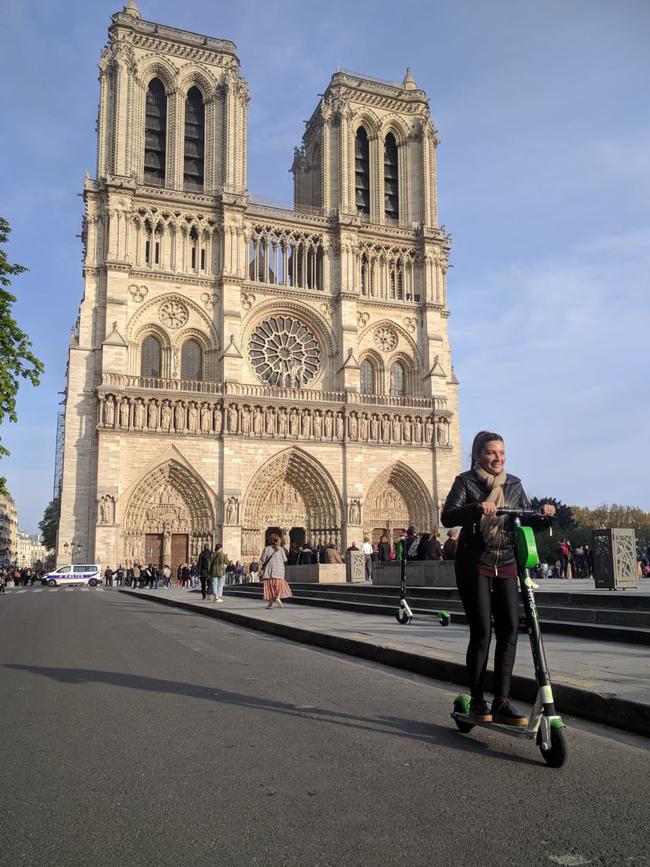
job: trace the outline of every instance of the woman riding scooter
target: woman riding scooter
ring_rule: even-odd
[[[457,585],[470,628],[470,639],[466,657],[468,678],[471,695],[470,714],[476,722],[526,726],[529,720],[510,703],[511,678],[515,660],[518,629],[518,596],[517,567],[512,539],[505,527],[506,518],[496,516],[497,507],[531,508],[519,478],[506,474],[504,467],[506,459],[503,438],[497,433],[482,431],[475,436],[472,448],[472,469],[456,477],[443,509],[442,522],[445,527],[462,526],[456,552],[455,567]],[[484,683],[491,637],[491,616],[494,621],[496,640],[494,675],[494,700],[490,709],[484,698]],[[542,507],[543,515],[553,516],[556,508],[549,504]]]

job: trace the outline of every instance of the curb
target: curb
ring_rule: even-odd
[[[465,666],[460,663],[359,639],[346,638],[278,622],[265,621],[251,616],[222,609],[202,609],[192,602],[146,595],[126,588],[119,588],[120,593],[197,613],[301,643],[369,660],[438,680],[465,685]],[[556,704],[560,712],[650,738],[650,705],[639,703],[554,682],[553,687]],[[512,697],[533,705],[537,689],[536,680],[514,674],[512,682]],[[491,671],[487,679],[487,690],[492,688]]]

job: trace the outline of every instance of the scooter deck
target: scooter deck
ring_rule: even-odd
[[[513,726],[501,723],[489,722],[477,722],[470,714],[455,713],[451,716],[456,720],[474,726],[497,731],[503,733],[516,737],[521,737],[533,740],[537,735],[539,726],[538,725],[531,729],[529,725],[525,726]]]

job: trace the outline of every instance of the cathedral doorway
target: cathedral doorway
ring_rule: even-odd
[[[131,495],[123,513],[124,556],[123,561],[127,566],[151,562],[160,566],[168,564],[174,571],[180,564],[196,560],[205,543],[212,547],[214,535],[214,512],[209,495],[200,479],[186,466],[179,461],[172,459],[158,467],[140,482]]]
[[[250,482],[243,504],[242,557],[257,556],[270,528],[278,530],[285,541],[303,544],[307,541],[325,545],[333,542],[339,548],[342,540],[342,513],[339,493],[329,473],[317,460],[301,449],[293,447],[281,452],[261,467]]]
[[[163,563],[163,534],[153,534],[149,533],[145,535],[145,550],[144,565],[153,565],[161,569]]]
[[[431,498],[424,484],[417,474],[404,464],[398,462],[380,473],[371,485],[366,496],[363,517],[364,535],[372,535],[373,543],[384,533],[392,543],[398,540],[409,526],[415,525],[419,532],[430,531],[433,527],[433,512]]]
[[[304,547],[306,540],[306,532],[304,527],[292,527],[289,534],[289,538],[290,544],[299,547]]]

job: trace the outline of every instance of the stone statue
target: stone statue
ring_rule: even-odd
[[[149,430],[157,430],[158,426],[158,403],[154,400],[150,400],[148,404],[147,415],[147,425]]]
[[[298,437],[299,435],[299,423],[300,421],[297,409],[293,408],[291,412],[289,420],[289,431],[291,436]]]
[[[316,410],[313,421],[313,430],[315,439],[322,439],[322,425],[323,419],[320,411]]]
[[[223,416],[221,407],[214,407],[214,432],[216,435],[220,435],[222,431],[223,423]]]
[[[197,431],[198,415],[197,407],[195,403],[191,402],[189,406],[188,415],[188,427],[189,431],[194,433]]]
[[[368,417],[366,413],[363,413],[360,419],[359,424],[359,436],[362,441],[366,441],[368,438]]]
[[[163,431],[170,431],[171,427],[171,421],[172,417],[171,408],[169,403],[166,399],[162,404],[161,417],[161,427]]]
[[[134,427],[138,430],[142,430],[144,426],[144,405],[142,399],[137,399],[135,403],[134,414]]]
[[[210,433],[211,417],[211,413],[209,405],[210,404],[204,403],[201,405],[200,420],[201,433]]]
[[[357,415],[355,411],[348,417],[348,427],[349,439],[355,441],[358,439],[358,424]]]
[[[394,442],[399,442],[401,439],[401,425],[399,416],[394,416],[392,424],[392,438]]]
[[[262,435],[263,431],[264,417],[263,410],[258,406],[255,411],[253,426],[254,428],[254,433],[257,435]]]
[[[356,500],[352,500],[349,506],[349,524],[352,526],[359,526],[361,522],[360,511],[360,506],[359,501],[355,499]]]
[[[337,439],[343,439],[344,435],[344,418],[341,412],[336,412],[335,430],[335,434]]]
[[[231,525],[235,525],[237,522],[238,500],[234,497],[230,497],[227,502],[226,507],[226,524]]]
[[[305,438],[310,438],[311,434],[311,416],[309,410],[305,409],[302,414],[302,436]]]
[[[241,413],[241,420],[242,434],[246,435],[250,434],[251,430],[251,410],[249,406],[243,406]]]
[[[285,408],[281,408],[279,412],[278,430],[279,436],[286,436],[287,432],[287,416]]]
[[[175,430],[181,432],[185,430],[185,404],[181,401],[177,401],[175,407]]]
[[[382,442],[386,443],[390,443],[391,433],[391,429],[389,416],[386,414],[382,417],[381,430],[382,438]]]
[[[433,431],[433,424],[431,418],[427,418],[425,421],[424,430],[424,440],[427,445],[429,445],[432,443]]]
[[[272,408],[267,408],[265,416],[265,426],[266,434],[270,436],[275,436],[275,410]]]
[[[238,432],[238,413],[236,405],[230,405],[228,409],[228,428],[231,433],[235,433]]]
[[[437,444],[443,445],[447,443],[447,419],[439,418],[437,425],[436,434]]]
[[[324,434],[326,439],[331,439],[333,432],[333,416],[331,411],[327,411],[324,421]]]
[[[417,416],[414,423],[414,442],[418,444],[422,442],[422,424],[421,420],[419,416]]]
[[[370,421],[370,437],[373,442],[378,442],[379,438],[379,420],[377,415],[373,414]]]
[[[403,419],[403,436],[404,442],[409,443],[411,442],[412,423],[410,417],[408,416]]]
[[[105,424],[110,427],[114,427],[115,411],[115,406],[114,401],[112,395],[109,395],[106,400],[105,407]]]
[[[124,428],[128,428],[129,424],[129,403],[127,398],[122,398],[120,405],[120,425]]]

